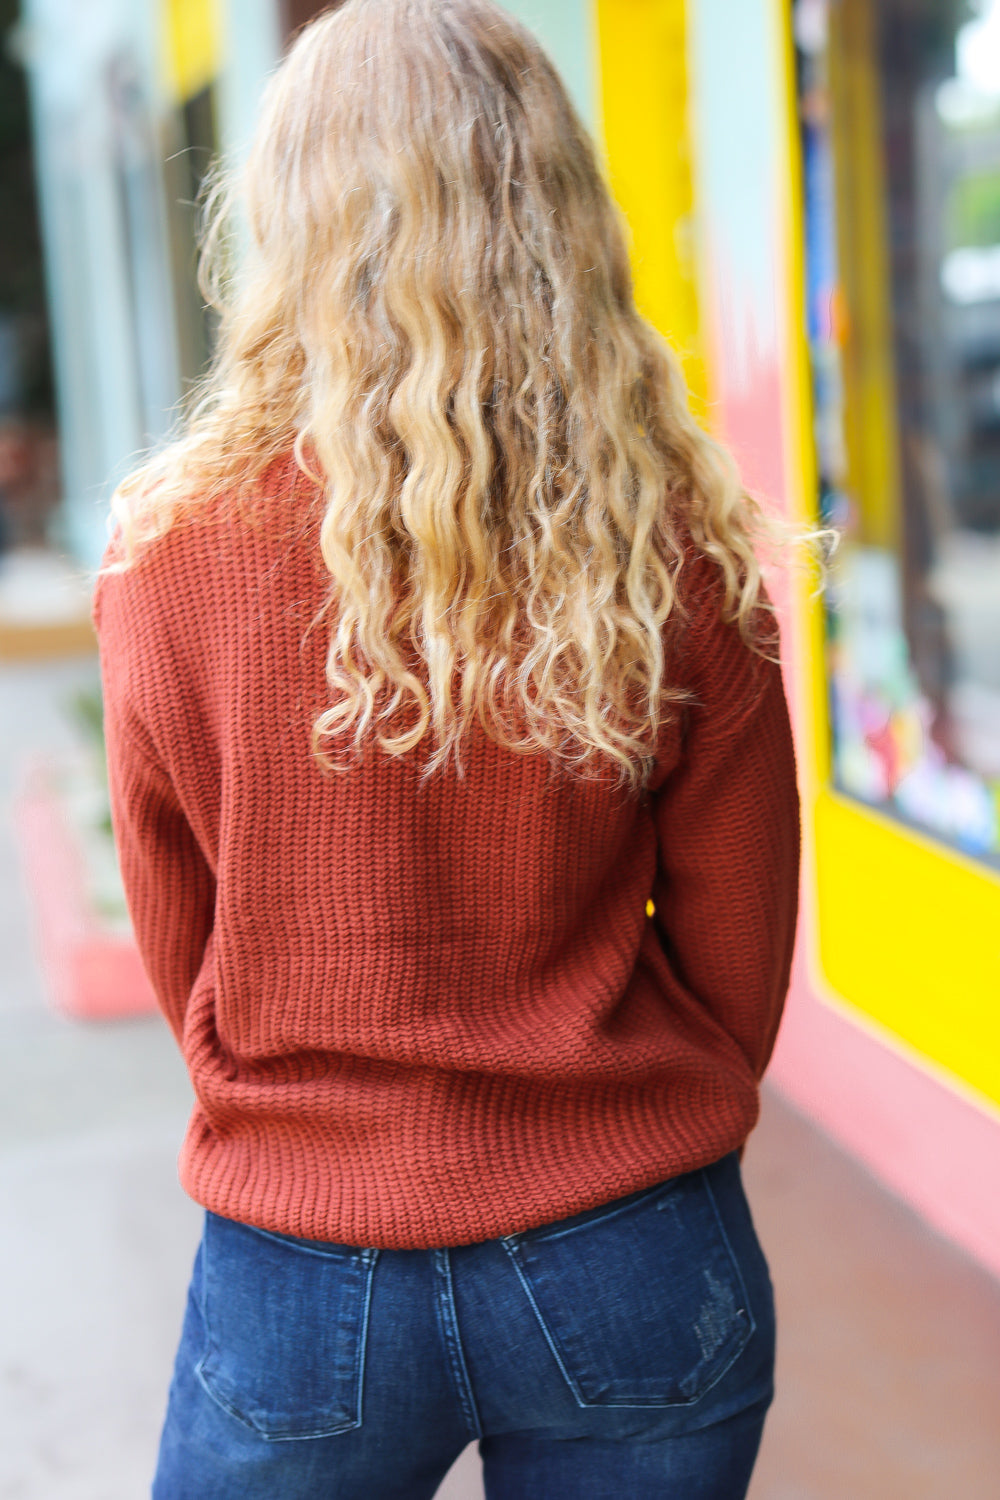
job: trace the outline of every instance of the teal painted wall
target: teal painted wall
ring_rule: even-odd
[[[588,128],[595,133],[598,125],[597,91],[596,38],[592,0],[503,0],[504,7],[532,29],[551,56],[569,90],[577,109]]]

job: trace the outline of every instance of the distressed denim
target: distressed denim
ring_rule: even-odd
[[[466,1444],[479,1440],[488,1500],[738,1500],[745,1495],[773,1388],[774,1316],[770,1282],[733,1155],[714,1165],[545,1227],[470,1246],[419,1252],[364,1249],[284,1237],[208,1215],[194,1270],[153,1490],[154,1500],[427,1500]]]

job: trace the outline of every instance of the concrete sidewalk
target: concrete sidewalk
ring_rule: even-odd
[[[25,758],[34,751],[57,751],[70,735],[60,704],[94,674],[91,662],[0,669],[0,1204],[0,1500],[139,1500],[148,1483],[200,1213],[176,1186],[174,1162],[189,1104],[189,1087],[166,1028],[155,1018],[95,1026],[73,1022],[49,1010],[32,953],[29,912],[19,878],[8,813]],[[932,1234],[781,1101],[770,1094],[745,1159],[748,1187],[775,1279],[781,1322],[779,1388],[752,1493],[757,1500],[1000,1500],[1000,1286]],[[482,1493],[475,1450],[469,1449],[446,1482],[438,1500],[478,1500]]]

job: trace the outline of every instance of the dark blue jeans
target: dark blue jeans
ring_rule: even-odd
[[[479,1439],[489,1500],[738,1500],[745,1495],[772,1392],[774,1321],[770,1279],[742,1189],[738,1160],[732,1155],[715,1165],[540,1229],[454,1250],[382,1251],[300,1240],[259,1231],[209,1214],[196,1261],[153,1491],[162,1500],[428,1500],[465,1444]]]

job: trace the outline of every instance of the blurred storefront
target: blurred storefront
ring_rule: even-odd
[[[219,148],[237,150],[245,139],[264,77],[280,53],[281,19],[270,0],[88,0],[24,0],[15,43],[31,84],[35,153],[50,305],[64,499],[59,538],[86,564],[94,564],[103,549],[107,497],[113,484],[143,450],[169,430],[185,392],[203,369],[210,333],[195,279],[197,198],[205,171]]]
[[[4,227],[0,240],[0,558],[13,548],[39,543],[58,498],[52,385],[44,282],[34,179],[27,92],[23,71],[14,57],[0,51],[0,222]],[[0,0],[0,34],[9,33],[17,18],[16,0]]]
[[[809,355],[807,390],[812,438],[802,475],[823,514],[843,531],[815,674],[824,689],[813,732],[822,737],[815,830],[818,959],[824,977],[879,1037],[934,1078],[938,1089],[921,1094],[921,1192],[941,1181],[941,1222],[972,1238],[996,1269],[1000,1262],[1000,1138],[995,1111],[1000,1101],[1000,621],[1000,4],[980,0],[798,0],[793,12],[794,67],[801,162],[802,273]],[[910,1135],[905,1112],[898,1122],[880,1105],[876,1128]]]
[[[43,0],[22,0],[19,23],[9,31],[12,50],[26,69],[30,83],[35,162],[51,322],[63,498],[54,537],[89,567],[103,552],[107,496],[135,458],[169,431],[189,389],[204,367],[211,332],[196,281],[197,202],[206,169],[218,153],[237,158],[250,135],[262,85],[289,35],[325,6],[306,0]],[[589,32],[585,0],[531,0],[521,7],[551,47],[593,125]]]
[[[1000,1273],[1000,451],[1000,2],[981,0],[598,0],[602,114],[612,176],[633,228],[639,287],[651,316],[678,345],[713,428],[737,451],[747,481],[800,523],[832,522],[843,532],[824,605],[808,578],[777,579],[804,791],[806,862],[803,937],[772,1076],[782,1090],[948,1235]],[[636,119],[635,61],[659,79],[657,115]],[[679,38],[687,85],[677,89]]]
[[[748,482],[798,522],[832,521],[844,533],[825,604],[808,577],[777,578],[802,770],[806,843],[804,936],[772,1075],[783,1091],[945,1232],[1000,1274],[1000,317],[1000,0],[519,0],[509,5],[544,39],[605,150],[611,181],[630,222],[639,302],[679,351],[699,414],[735,449]],[[287,36],[318,8],[304,0],[24,0],[18,43],[31,83],[62,451],[64,539],[87,565],[100,555],[109,487],[136,454],[167,431],[211,338],[195,283],[195,196],[214,150],[238,154],[248,136],[261,84]]]

